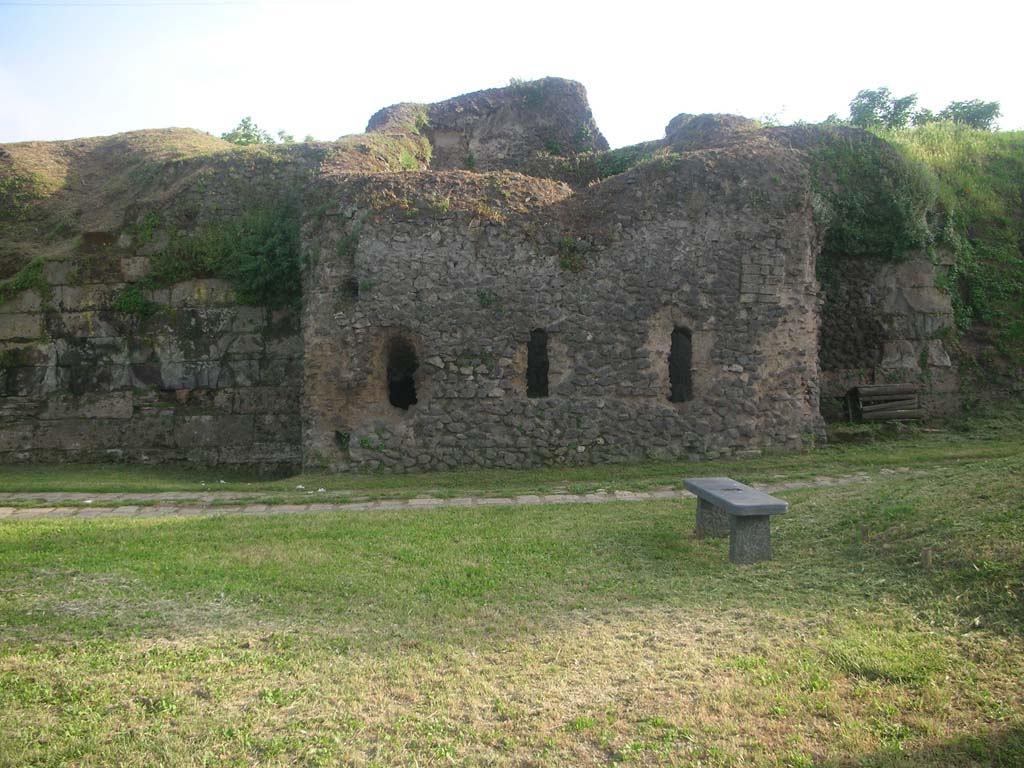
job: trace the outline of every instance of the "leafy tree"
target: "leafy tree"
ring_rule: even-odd
[[[913,125],[916,127],[935,122],[940,118],[930,109],[923,108],[916,113],[915,113],[912,119]]]
[[[279,130],[277,133],[278,141],[283,144],[294,144],[295,140],[294,136],[288,133],[283,130]]]
[[[273,137],[268,132],[261,129],[254,123],[251,117],[245,116],[233,130],[221,135],[221,138],[232,143],[245,146],[259,144],[271,144],[275,143]]]
[[[849,124],[864,128],[883,128],[891,130],[900,130],[911,124],[919,126],[938,121],[948,121],[965,125],[978,130],[993,130],[1001,111],[999,102],[985,102],[980,100],[958,101],[951,102],[946,108],[937,113],[925,108],[915,111],[918,97],[914,94],[900,98],[893,97],[889,89],[882,87],[860,91],[850,103]],[[831,115],[828,122],[834,122]]]
[[[953,101],[937,115],[938,119],[963,124],[975,129],[989,131],[995,129],[995,122],[1001,114],[1000,102],[985,102],[976,99],[965,101]]]
[[[913,94],[895,99],[888,88],[882,87],[877,89],[868,89],[860,91],[850,103],[850,123],[861,128],[880,127],[895,130],[903,129],[909,124],[917,102],[917,95]]]

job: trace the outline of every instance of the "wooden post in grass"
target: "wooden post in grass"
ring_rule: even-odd
[[[924,570],[930,571],[932,567],[932,558],[933,552],[931,547],[926,547],[922,549],[921,556],[921,564]]]

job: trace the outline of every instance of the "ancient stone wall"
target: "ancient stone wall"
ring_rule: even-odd
[[[373,115],[368,133],[325,144],[238,148],[197,131],[166,130],[0,148],[0,344],[0,462],[105,460],[398,471],[476,466],[517,467],[683,457],[706,458],[803,447],[823,437],[822,414],[838,416],[839,397],[853,383],[918,380],[925,384],[932,413],[952,405],[957,382],[943,339],[953,320],[947,297],[935,287],[938,267],[922,259],[865,261],[828,257],[822,292],[815,264],[825,241],[813,151],[823,137],[813,128],[763,130],[752,121],[728,115],[677,115],[659,140],[607,152],[579,83],[551,78],[466,95],[433,105],[399,104]]]
[[[51,261],[44,266],[48,290],[27,290],[0,308],[0,462],[119,460],[295,468],[300,459],[299,400],[302,349],[296,312],[236,305],[229,285],[217,280],[186,281],[150,294],[162,307],[146,317],[112,308],[139,262],[131,257],[122,260],[122,273],[97,275],[94,283],[71,262]]]
[[[959,378],[946,345],[953,332],[953,313],[949,295],[937,287],[949,266],[948,259],[938,258],[938,264],[923,256],[914,256],[901,263],[888,263],[859,259],[830,258],[823,306],[819,356],[821,369],[823,415],[830,419],[844,418],[842,397],[855,384],[908,382],[921,384],[922,403],[930,416],[952,413],[959,407]]]
[[[562,185],[513,174],[411,173],[394,178],[326,179],[316,193],[328,213],[307,223],[304,245],[313,263],[306,278],[304,424],[305,464],[339,469],[440,469],[461,466],[522,466],[688,456],[710,457],[805,446],[820,433],[816,352],[817,296],[812,264],[817,243],[804,164],[794,151],[739,148],[644,166],[574,196]],[[672,403],[668,356],[676,328],[688,331],[692,341],[692,400]],[[534,330],[547,332],[548,396],[527,396],[528,343]],[[415,404],[394,405],[395,354],[415,354]]]

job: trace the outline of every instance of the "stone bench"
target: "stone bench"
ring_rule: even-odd
[[[684,478],[684,487],[698,497],[695,536],[701,538],[730,536],[730,562],[738,564],[749,564],[771,559],[770,516],[788,512],[788,502],[781,500],[726,477]]]

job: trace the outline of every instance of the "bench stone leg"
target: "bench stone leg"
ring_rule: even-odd
[[[730,534],[730,526],[727,513],[719,509],[703,499],[698,498],[696,519],[695,534],[697,539],[712,538],[721,538]]]
[[[730,545],[730,561],[735,564],[750,564],[772,559],[770,532],[770,516],[740,516],[732,515],[731,520]]]

